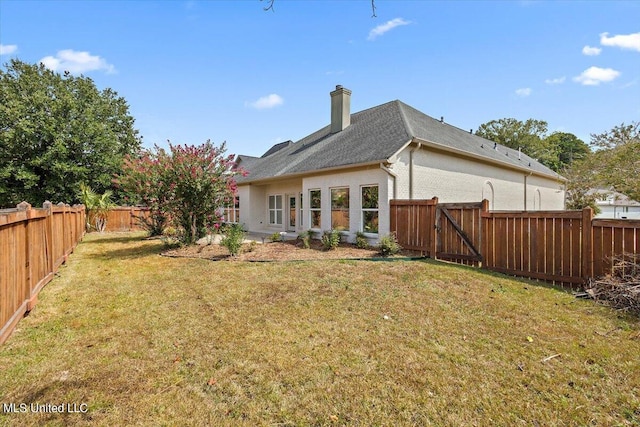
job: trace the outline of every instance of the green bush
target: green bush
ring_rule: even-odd
[[[321,242],[324,250],[329,250],[336,249],[340,242],[340,231],[333,229],[324,232],[321,238]]]
[[[276,232],[274,233],[267,238],[272,242],[278,242],[283,240],[282,237],[282,235],[278,232]]]
[[[308,231],[304,231],[300,233],[299,233],[298,237],[301,241],[304,248],[305,249],[310,249],[310,245],[312,236],[312,232],[310,230]]]
[[[358,248],[363,249],[367,249],[369,246],[368,240],[363,232],[359,231],[357,233],[356,231],[355,246]]]
[[[244,238],[244,231],[241,225],[237,224],[230,224],[225,231],[224,235],[220,243],[222,246],[226,247],[231,255],[234,256],[238,255],[240,252]]]
[[[387,256],[397,254],[402,248],[397,242],[396,236],[394,234],[390,234],[382,237],[380,239],[378,246],[379,253],[383,256]]]

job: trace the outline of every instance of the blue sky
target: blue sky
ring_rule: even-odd
[[[330,117],[330,92],[338,83],[352,90],[352,113],[398,99],[430,115],[464,129],[477,129],[480,124],[505,117],[546,120],[550,131],[572,132],[588,143],[590,133],[602,133],[623,122],[640,121],[640,1],[424,1],[376,0],[376,18],[372,17],[370,0],[336,1],[275,0],[274,12],[263,10],[265,3],[257,0],[229,1],[27,1],[0,0],[0,59],[4,65],[12,57],[30,63],[43,62],[56,71],[68,70],[92,78],[100,89],[111,87],[127,100],[146,147],[165,145],[168,138],[173,143],[199,144],[209,139],[218,144],[226,140],[229,153],[259,156],[276,142],[299,139],[328,124]]]

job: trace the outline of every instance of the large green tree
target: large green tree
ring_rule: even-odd
[[[554,132],[543,140],[547,150],[555,155],[548,166],[555,171],[563,172],[575,161],[583,159],[591,153],[589,146],[583,141],[573,134],[564,132]]]
[[[138,152],[140,148],[140,140],[126,100],[110,89],[99,90],[91,79],[83,76],[76,77],[68,73],[60,74],[47,69],[43,64],[33,65],[14,59],[5,65],[5,70],[0,69],[0,207],[10,207],[24,200],[36,206],[45,201],[72,203],[78,201],[79,184],[84,182],[97,192],[102,193],[113,188],[112,180],[115,174],[120,173],[124,156]],[[116,200],[122,196],[116,192]]]
[[[545,121],[529,119],[524,122],[513,118],[502,118],[504,119],[492,120],[479,126],[475,134],[516,150],[520,149],[526,154],[532,157],[540,159],[547,155],[543,141],[546,134],[548,125]]]
[[[598,134],[591,134],[591,147],[595,150],[582,159],[573,163],[566,174],[569,179],[567,190],[567,207],[577,209],[587,206],[594,206],[595,196],[589,190],[600,188],[610,189],[623,194],[635,200],[640,200],[640,122],[633,122],[629,125],[622,124],[609,131]]]
[[[546,121],[531,119],[523,121],[512,118],[504,118],[490,121],[479,126],[475,134],[516,150],[521,148],[522,152],[539,161],[556,172],[561,172],[572,162],[585,156],[589,151],[588,145],[571,133],[557,132],[547,135],[548,125]]]

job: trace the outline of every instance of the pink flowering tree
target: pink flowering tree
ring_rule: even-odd
[[[186,244],[191,244],[211,230],[218,228],[222,221],[220,216],[221,208],[232,204],[237,194],[236,175],[246,173],[236,166],[234,155],[225,155],[226,143],[216,146],[208,141],[200,146],[176,145],[169,144],[168,152],[156,146],[154,152],[145,153],[137,159],[129,159],[125,165],[125,172],[119,180],[129,191],[136,191],[140,196],[142,201],[150,207],[153,216],[170,221],[175,226],[183,231],[181,240]]]
[[[168,155],[164,150],[156,146],[154,152],[146,150],[141,152],[138,156],[134,157],[129,156],[124,159],[123,172],[115,181],[116,185],[122,190],[130,194],[130,201],[134,203],[140,203],[150,208],[150,218],[142,220],[144,228],[149,232],[151,236],[161,235],[168,222],[168,189],[162,176]]]

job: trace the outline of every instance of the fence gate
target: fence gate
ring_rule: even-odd
[[[440,203],[436,205],[435,219],[436,237],[436,258],[469,265],[481,265],[483,258],[481,253],[482,225],[481,220],[482,202],[475,203]]]

